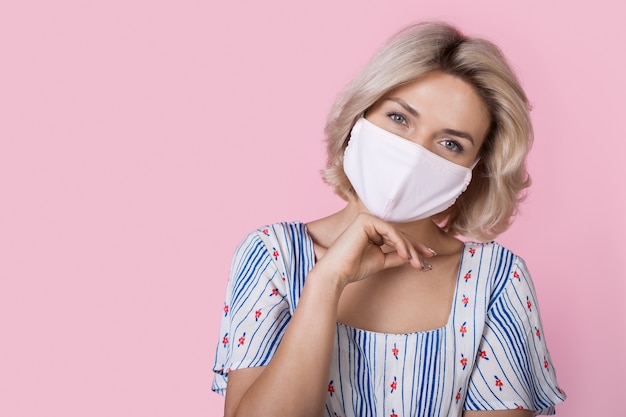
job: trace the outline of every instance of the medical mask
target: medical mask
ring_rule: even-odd
[[[344,156],[344,170],[356,193],[370,213],[389,222],[402,223],[423,219],[439,213],[452,206],[458,197],[467,187],[471,180],[472,169],[454,163],[429,151],[420,145],[389,132],[375,125],[364,118],[360,118],[354,126]]]

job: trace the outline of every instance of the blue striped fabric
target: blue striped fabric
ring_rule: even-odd
[[[467,243],[463,253],[451,312],[446,326],[429,331],[406,334],[385,334],[354,328],[337,323],[336,338],[331,364],[325,413],[326,417],[405,416],[460,416],[463,410],[532,409],[538,414],[554,414],[554,405],[565,399],[565,394],[558,386],[543,333],[533,284],[523,260],[496,243]],[[293,222],[270,225],[250,234],[237,249],[233,260],[214,365],[215,374],[212,390],[225,395],[229,370],[267,365],[273,356],[297,304],[307,274],[314,264],[313,244],[304,224]]]

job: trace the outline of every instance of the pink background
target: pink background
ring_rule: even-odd
[[[2,0],[0,12],[0,416],[221,416],[222,398],[210,392],[212,364],[230,259],[242,236],[257,226],[280,220],[313,220],[343,206],[317,174],[324,162],[322,131],[325,116],[338,92],[389,35],[412,21],[437,18],[454,22],[470,34],[488,37],[501,46],[515,67],[533,103],[536,140],[529,163],[535,184],[515,226],[498,240],[525,257],[537,284],[547,338],[560,380],[570,398],[556,409],[561,416],[623,416],[623,376],[626,372],[625,249],[624,157],[626,150],[623,5],[618,1],[386,1],[244,2],[158,1]]]

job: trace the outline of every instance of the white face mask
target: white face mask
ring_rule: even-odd
[[[423,219],[443,211],[453,205],[460,194],[467,188],[472,176],[472,169],[459,165],[433,153],[418,144],[389,132],[375,125],[363,117],[357,121],[352,130],[350,139],[344,155],[344,170],[358,196],[370,213],[389,222],[403,223]]]

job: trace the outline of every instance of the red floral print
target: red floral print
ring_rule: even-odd
[[[502,391],[503,383],[501,379],[500,380],[497,376],[493,376],[495,377],[495,386],[499,388],[500,391]]]
[[[468,331],[466,326],[466,322],[464,322],[460,327],[459,332],[460,332],[462,337],[464,337],[466,332]]]
[[[242,336],[238,339],[239,345],[238,343],[238,347],[243,346],[245,342],[245,338],[246,334],[245,331]]]

